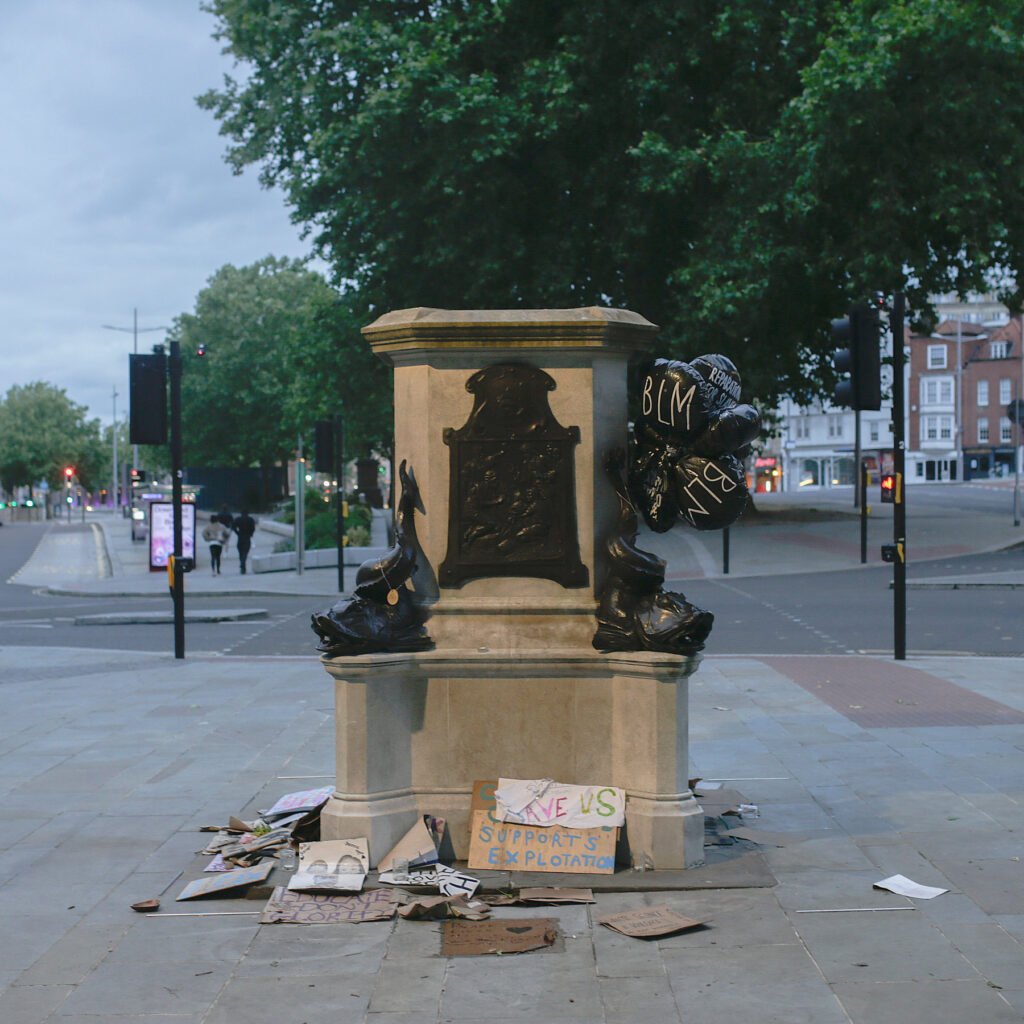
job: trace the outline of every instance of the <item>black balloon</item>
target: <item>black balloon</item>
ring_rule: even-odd
[[[739,403],[742,382],[734,364],[724,356],[708,353],[689,363],[660,359],[649,365],[641,377],[640,413],[635,425],[635,445],[629,478],[629,492],[648,526],[656,532],[665,532],[681,519],[700,531],[726,528],[742,514],[749,500],[740,459],[749,454],[749,445],[760,433],[761,419],[755,407]]]

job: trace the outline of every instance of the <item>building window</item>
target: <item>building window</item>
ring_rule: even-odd
[[[999,359],[1006,358],[1009,353],[1009,341],[994,341],[989,343],[989,359]]]
[[[927,369],[945,369],[947,366],[947,350],[946,345],[929,345],[927,349]]]
[[[878,421],[871,421],[869,425],[869,433],[870,441],[875,442],[879,442],[879,425]]]
[[[1011,400],[1011,379],[1001,379],[999,382],[999,401],[1000,405],[1007,405]]]
[[[987,417],[979,417],[977,424],[977,438],[979,443],[987,443],[989,440],[989,425]]]
[[[949,440],[953,438],[953,417],[947,416],[930,415],[920,417],[920,437],[922,441]]]
[[[921,405],[933,405],[942,404],[951,405],[953,401],[953,377],[923,377],[920,384],[921,400]]]
[[[1000,443],[1008,443],[1012,441],[1012,425],[1010,420],[1006,417],[1001,417],[999,423]]]
[[[977,405],[980,407],[987,406],[989,402],[989,382],[986,380],[979,380],[977,383]]]
[[[828,414],[828,436],[832,438],[842,437],[842,414]]]

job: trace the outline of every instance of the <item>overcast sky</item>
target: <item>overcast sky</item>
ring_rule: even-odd
[[[116,386],[119,421],[128,408],[128,357],[133,341],[131,332],[105,330],[103,323],[130,328],[135,307],[140,328],[169,325],[177,314],[193,310],[198,291],[222,264],[246,265],[266,255],[300,257],[310,250],[289,218],[282,193],[260,189],[255,167],[236,177],[222,159],[226,144],[212,115],[196,107],[195,96],[220,84],[232,65],[211,35],[215,21],[189,0],[0,0],[0,395],[14,385],[41,380],[65,389],[69,397],[108,424],[112,417],[112,391]],[[139,333],[139,352],[164,339],[162,331]]]

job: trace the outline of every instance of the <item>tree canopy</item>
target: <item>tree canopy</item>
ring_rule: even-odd
[[[1014,0],[638,0],[274,0],[207,0],[222,40],[242,71],[198,100],[220,120],[235,171],[257,163],[263,183],[283,187],[297,221],[308,226],[336,281],[367,315],[414,305],[476,307],[609,305],[631,307],[662,326],[661,351],[683,358],[718,350],[738,363],[750,391],[769,401],[782,391],[806,398],[827,379],[828,320],[871,291],[905,288],[920,311],[928,293],[983,288],[1012,277],[1024,283],[1024,75],[1024,8]]]
[[[271,466],[295,455],[299,433],[311,437],[314,420],[342,410],[350,433],[349,453],[389,439],[391,429],[390,394],[385,395],[383,410],[378,403],[389,382],[386,368],[369,357],[351,320],[351,313],[323,277],[298,262],[269,256],[247,267],[220,267],[197,297],[195,312],[178,316],[168,337],[181,343],[184,366],[182,389],[184,463],[194,466]]]
[[[73,466],[77,480],[89,490],[109,485],[110,463],[100,437],[100,420],[86,418],[87,408],[71,401],[64,390],[44,381],[12,386],[0,402],[0,479],[7,490],[22,486],[32,487],[45,480],[51,488],[63,487],[65,467]]]

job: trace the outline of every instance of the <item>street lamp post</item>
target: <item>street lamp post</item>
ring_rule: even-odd
[[[118,457],[116,400],[118,393],[115,385],[112,391],[113,412],[112,431],[112,484],[111,495],[112,515],[116,515],[118,504]]]

